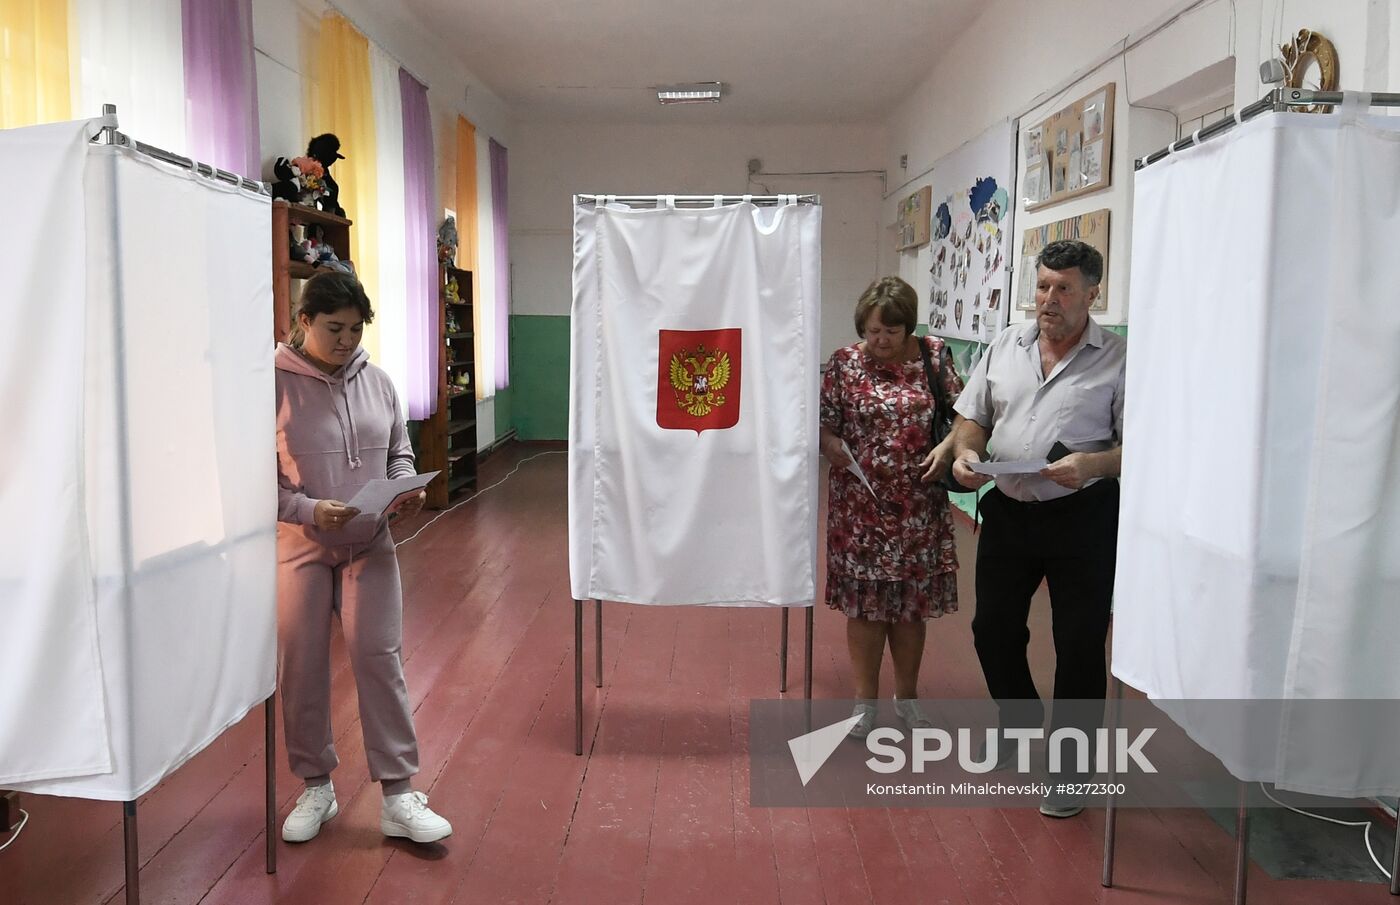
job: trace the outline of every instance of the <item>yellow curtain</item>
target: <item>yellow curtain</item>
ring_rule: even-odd
[[[353,223],[351,230],[351,255],[357,275],[377,309],[383,301],[380,296],[377,237],[379,233],[378,212],[376,126],[374,114],[368,39],[343,17],[333,13],[323,17],[316,52],[316,83],[310,95],[309,137],[328,132],[338,136],[345,159],[337,162],[331,172],[339,187],[339,203]],[[373,359],[378,359],[378,334],[372,324],[365,329],[363,344]]]
[[[478,182],[475,126],[459,114],[457,119],[456,142],[456,212],[459,241],[456,266],[472,272],[473,327],[476,367],[474,377],[477,400],[485,398],[485,387],[495,377],[486,373],[483,357],[480,353],[482,341],[481,316],[484,302],[480,293],[478,217]]]
[[[71,119],[71,111],[68,10],[68,0],[0,0],[0,129]]]

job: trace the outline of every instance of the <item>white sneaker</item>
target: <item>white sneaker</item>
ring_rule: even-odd
[[[933,727],[932,722],[921,712],[916,699],[902,699],[894,697],[894,706],[896,713],[909,730],[920,729],[928,729]]]
[[[282,830],[282,839],[292,843],[309,841],[317,835],[323,823],[335,817],[339,813],[332,783],[328,783],[324,785],[308,788],[300,795],[294,808],[285,820]]]
[[[417,843],[430,843],[451,835],[452,828],[449,822],[431,810],[427,805],[427,795],[419,790],[385,797],[381,813],[381,830],[386,836],[408,838]]]
[[[874,728],[877,710],[875,704],[857,703],[854,708],[852,715],[860,718],[848,731],[848,736],[855,739],[865,739]]]

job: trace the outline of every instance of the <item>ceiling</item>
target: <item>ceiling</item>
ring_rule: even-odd
[[[409,12],[441,39],[521,120],[584,120],[639,123],[802,123],[879,122],[928,75],[940,50],[972,24],[983,0],[588,0],[401,0]],[[727,92],[721,104],[662,106],[655,100],[654,85],[722,80]]]

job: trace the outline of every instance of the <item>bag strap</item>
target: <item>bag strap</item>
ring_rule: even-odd
[[[926,341],[927,337],[919,337],[918,342],[928,385],[935,401],[934,418],[942,417],[946,409],[946,401],[944,389],[941,380],[937,379],[932,361],[932,354]]]

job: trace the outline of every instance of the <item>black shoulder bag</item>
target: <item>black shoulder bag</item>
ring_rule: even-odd
[[[928,345],[923,337],[919,337],[918,343],[928,384],[934,400],[932,427],[932,435],[934,446],[938,446],[952,431],[954,416],[952,406],[948,403],[943,385],[936,372]],[[963,486],[953,477],[951,466],[938,484],[950,492],[961,493],[973,493],[974,489]]]

